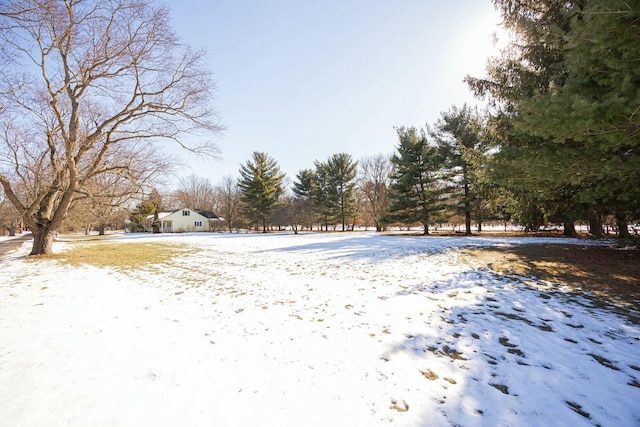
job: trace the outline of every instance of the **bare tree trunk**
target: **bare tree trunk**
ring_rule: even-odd
[[[617,228],[618,228],[618,237],[621,238],[630,238],[630,234],[628,230],[628,224],[625,213],[619,213],[617,212],[615,216]]]
[[[42,226],[31,230],[34,238],[33,243],[32,250],[30,255],[43,255],[52,253],[52,245],[55,235],[55,231],[47,226]]]
[[[577,235],[574,222],[570,221],[567,221],[563,223],[563,235],[569,237],[574,237]]]
[[[469,185],[465,182],[464,189],[464,201],[465,223],[465,235],[472,235],[471,226],[471,205],[469,199],[470,192]],[[465,175],[466,177],[466,170]]]
[[[602,237],[603,234],[603,230],[601,218],[598,212],[595,212],[592,216],[589,223],[589,229],[591,234],[597,237]]]
[[[105,234],[105,224],[102,222],[101,222],[98,227],[98,231],[100,236],[104,236]]]

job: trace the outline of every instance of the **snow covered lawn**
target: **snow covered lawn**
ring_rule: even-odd
[[[189,249],[166,265],[149,265],[127,271],[113,268],[73,267],[55,260],[26,260],[30,242],[0,262],[0,424],[10,426],[255,426],[635,426],[640,425],[640,326],[610,310],[594,306],[591,300],[526,277],[501,277],[466,264],[460,252],[470,246],[528,244],[543,239],[439,238],[376,235],[372,233],[240,235],[236,234],[128,235],[99,244],[111,245],[150,241],[183,245]],[[60,251],[72,244],[56,243],[53,250]],[[546,240],[569,243],[567,239]]]

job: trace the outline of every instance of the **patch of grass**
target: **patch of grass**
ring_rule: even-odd
[[[508,352],[508,353],[516,355],[516,356],[525,357],[525,354],[519,349],[515,348],[511,348],[507,350]]]
[[[430,346],[425,349],[437,356],[444,356],[449,357],[452,361],[459,360],[467,360],[461,353],[454,349],[452,349],[446,345],[441,350],[434,346]]]
[[[502,384],[492,383],[490,385],[500,391],[504,394],[508,395],[509,394],[507,386]]]
[[[553,332],[553,328],[550,326],[546,324],[541,324],[543,325],[536,325],[537,328],[543,331],[548,332]]]
[[[512,313],[496,312],[495,314],[496,316],[500,316],[511,320],[515,320],[522,321],[528,324],[529,325],[533,325],[533,322],[528,319],[524,317],[513,314]]]
[[[584,327],[585,326],[581,324],[577,325],[568,323],[566,325],[572,328],[577,329],[583,329]]]
[[[488,267],[492,272],[505,276],[533,276],[559,286],[566,286],[578,293],[590,292],[607,303],[617,305],[626,304],[633,307],[640,299],[640,249],[621,250],[613,247],[557,244],[532,244],[513,247],[497,247],[466,250],[460,260],[476,267]],[[549,298],[549,295],[543,294],[542,298]]]
[[[85,242],[59,254],[53,254],[35,258],[29,258],[29,260],[52,259],[74,266],[89,265],[97,267],[111,267],[127,269],[150,265],[167,263],[173,258],[182,254],[187,249],[183,246],[179,245],[152,243],[110,243],[96,242],[89,243]]]
[[[391,404],[390,408],[399,412],[407,412],[409,409],[409,405],[403,400],[402,399],[399,403],[396,399],[391,399]]]
[[[587,412],[582,409],[582,406],[574,402],[566,401],[566,404],[574,411],[580,415],[590,420],[591,416],[588,412]]]
[[[446,346],[443,346],[441,354],[448,356],[451,360],[466,360],[468,359],[464,357],[462,353],[454,349],[452,349],[445,345]]]
[[[499,340],[500,344],[501,344],[506,347],[515,348],[518,346],[514,344],[509,342],[509,339],[505,337],[500,337]]]
[[[595,354],[589,353],[589,355],[599,363],[604,366],[613,370],[619,371],[619,368],[614,365],[611,361],[601,356]]]
[[[437,374],[434,372],[428,369],[425,371],[421,371],[421,374],[427,379],[433,381],[438,379],[439,378]]]

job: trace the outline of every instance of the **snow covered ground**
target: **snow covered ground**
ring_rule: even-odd
[[[142,266],[134,271],[67,266],[53,260],[25,261],[30,242],[0,262],[0,426],[548,426],[640,426],[640,326],[581,297],[525,277],[500,277],[467,264],[459,254],[463,247],[535,243],[549,239],[435,238],[377,235],[373,233],[318,233],[297,235],[203,234],[124,236],[100,244],[152,241],[186,244],[191,250],[167,265]],[[585,243],[569,239],[552,239],[559,243]],[[62,251],[66,243],[56,243],[53,250]]]

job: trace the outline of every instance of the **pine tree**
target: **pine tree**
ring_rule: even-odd
[[[314,171],[310,169],[305,169],[300,171],[296,176],[296,181],[294,181],[292,189],[295,197],[296,204],[296,208],[299,209],[300,217],[305,217],[308,221],[308,226],[311,231],[313,224],[313,196],[315,189],[317,177]]]
[[[320,223],[321,231],[323,226],[328,231],[329,222],[334,223],[335,219],[335,201],[332,197],[329,165],[325,162],[321,162],[315,161],[315,184],[312,190],[312,196],[313,206]]]
[[[342,224],[342,231],[346,231],[346,219],[355,215],[356,211],[355,188],[355,181],[357,166],[357,162],[354,162],[349,154],[343,153],[332,155],[327,161],[327,165],[329,176],[329,197],[332,202],[333,212],[333,217]]]
[[[435,223],[438,218],[438,213],[442,211],[444,207],[442,196],[444,192],[444,185],[440,177],[440,171],[443,160],[436,147],[429,143],[426,133],[422,129],[419,133],[415,128],[397,128],[399,140],[396,152],[391,159],[394,169],[391,176],[392,180],[390,190],[390,205],[388,209],[387,222],[401,222],[407,224],[418,223],[422,224],[424,234],[429,234],[429,225]]]
[[[136,205],[135,209],[129,213],[129,217],[132,232],[146,231],[149,224],[149,217],[153,216],[151,223],[152,233],[160,233],[160,222],[158,214],[162,208],[163,202],[162,197],[156,189],[153,189],[147,198]]]
[[[480,121],[478,112],[464,104],[462,108],[453,107],[448,111],[441,113],[441,117],[436,124],[433,134],[445,161],[443,168],[446,172],[447,180],[450,184],[450,192],[452,200],[457,208],[465,217],[465,234],[470,235],[472,214],[475,208],[474,201],[480,195],[477,190],[480,185],[477,175],[477,166],[480,162],[479,158],[483,155],[484,145],[479,137]]]
[[[495,154],[488,162],[486,170],[492,181],[505,187],[515,199],[522,196],[521,207],[534,203],[549,218],[562,218],[566,234],[571,234],[574,220],[600,217],[603,211],[624,199],[633,199],[626,190],[639,187],[628,174],[638,170],[638,163],[615,151],[621,139],[601,124],[611,118],[610,112],[628,125],[639,102],[626,95],[634,93],[634,89],[625,94],[610,86],[609,97],[593,90],[595,86],[583,72],[599,74],[602,80],[616,81],[637,87],[637,75],[631,70],[637,70],[638,49],[637,0],[631,3],[618,1],[584,0],[565,1],[495,0],[494,4],[501,11],[506,27],[512,31],[515,38],[499,57],[492,60],[487,68],[488,76],[483,79],[467,77],[467,81],[476,94],[489,96],[494,106]],[[603,151],[604,139],[592,138],[587,142],[584,137],[596,131],[618,140]],[[608,54],[610,59],[619,58],[616,66],[610,67],[597,61]],[[607,99],[622,106],[628,101],[625,113],[620,114]],[[587,21],[598,21],[598,25],[583,29]],[[594,229],[598,234],[601,227],[594,221]],[[634,142],[626,146],[633,152]],[[527,216],[523,210],[515,216]],[[603,159],[609,159],[603,168]],[[585,202],[591,206],[585,210]]]
[[[572,19],[565,38],[563,67],[565,76],[563,85],[518,102],[519,113],[514,122],[514,130],[550,141],[548,151],[542,158],[553,172],[545,179],[558,186],[579,185],[578,200],[615,212],[621,235],[627,235],[627,218],[640,219],[640,116],[638,112],[640,97],[640,1],[590,0]]]
[[[267,222],[284,190],[282,184],[285,174],[281,173],[276,161],[265,153],[259,152],[254,152],[252,156],[252,160],[248,160],[245,165],[241,165],[240,172],[241,177],[238,183],[241,194],[242,210],[249,220],[253,221],[257,224],[261,224],[263,233],[267,233]]]

